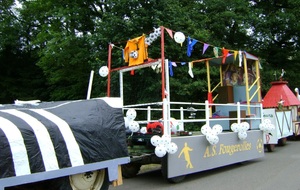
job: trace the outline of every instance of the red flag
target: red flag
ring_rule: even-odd
[[[229,52],[229,50],[224,48],[222,50],[223,56],[222,60],[222,64],[224,64],[227,56]]]
[[[171,30],[167,28],[165,28],[168,33],[173,40],[173,34],[172,30]]]

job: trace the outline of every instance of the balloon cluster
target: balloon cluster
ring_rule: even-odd
[[[241,122],[240,124],[236,123],[233,123],[231,126],[231,130],[234,132],[238,132],[238,138],[241,140],[245,140],[247,137],[247,129],[248,131],[250,127],[249,123],[245,122]]]
[[[136,121],[133,120],[136,118],[137,114],[135,110],[136,109],[128,109],[126,113],[126,117],[124,117],[125,123],[125,127],[132,131],[132,132],[136,132],[140,130],[139,123]]]
[[[211,145],[216,145],[219,141],[219,139],[218,134],[222,133],[223,129],[221,125],[217,124],[212,127],[212,128],[206,124],[201,127],[201,133],[206,136],[206,138]]]
[[[146,127],[144,127],[140,128],[139,123],[136,121],[133,120],[136,118],[137,114],[135,109],[128,109],[126,113],[126,117],[124,117],[125,123],[125,127],[129,129],[132,132],[136,132],[140,131],[141,133],[146,134],[147,132],[147,131]]]
[[[259,129],[265,132],[266,133],[271,133],[274,129],[275,131],[275,125],[271,123],[271,120],[269,119],[264,119],[262,123],[259,125]]]
[[[159,26],[158,28],[154,28],[154,30],[152,33],[151,32],[147,38],[146,36],[145,42],[149,47],[161,34],[161,30]]]
[[[171,142],[171,136],[165,134],[161,137],[157,135],[152,136],[151,139],[151,143],[154,147],[155,145],[155,153],[157,157],[162,157],[166,155],[166,153],[168,153],[172,154],[176,153],[178,149],[177,145],[173,142]]]

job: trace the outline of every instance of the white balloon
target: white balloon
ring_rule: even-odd
[[[130,120],[134,120],[135,119],[137,114],[135,110],[136,109],[128,109],[126,113],[126,117]]]
[[[259,125],[259,129],[263,131],[264,131],[265,127],[265,123],[260,123]]]
[[[128,118],[129,117],[124,117],[125,124],[125,128],[129,128],[129,125],[131,121],[134,121]]]
[[[231,128],[232,131],[234,132],[238,132],[239,124],[237,123],[232,123]]]
[[[166,149],[168,153],[173,154],[177,152],[178,148],[176,144],[177,143],[171,142],[167,147]]]
[[[151,45],[151,42],[149,38],[148,37],[145,39],[145,43],[149,46]]]
[[[250,126],[248,122],[242,122],[241,125],[242,130],[246,131],[249,130]]]
[[[157,157],[161,157],[165,156],[167,152],[166,153],[166,149],[165,146],[161,145],[157,145],[159,146],[156,146],[155,151],[155,153]]]
[[[142,134],[146,134],[147,132],[147,128],[146,127],[142,127],[140,130],[140,131]]]
[[[161,137],[157,135],[153,135],[155,136],[152,136],[150,140],[152,145],[154,146],[158,146],[158,145],[161,141]]]
[[[156,35],[154,33],[150,33],[149,37],[155,39],[156,39]]]
[[[213,126],[212,130],[216,132],[217,135],[221,133],[222,133],[223,129],[221,125],[217,124]]]
[[[99,70],[99,75],[102,77],[106,77],[108,75],[109,71],[107,66],[102,66]]]
[[[161,144],[165,145],[166,146],[170,144],[171,142],[171,137],[170,136],[165,134],[165,136],[164,134],[161,138]]]
[[[216,135],[208,134],[210,135],[206,135],[206,138],[211,145],[216,145],[219,141],[219,137]]]
[[[132,132],[136,132],[139,131],[140,127],[139,129],[139,123],[135,121],[131,121],[129,124],[129,128]]]
[[[271,120],[269,119],[265,119],[264,118],[263,123],[267,124],[271,124]]]
[[[185,35],[181,32],[177,32],[174,34],[174,38],[175,42],[182,44],[185,40]]]
[[[161,34],[161,30],[159,26],[158,28],[154,28],[154,33],[158,36],[162,35]]]
[[[247,132],[245,131],[241,131],[243,132],[238,132],[238,138],[241,140],[245,140],[247,137]]]
[[[267,124],[264,129],[264,131],[267,133],[271,133],[274,129],[275,131],[275,125],[274,125],[270,123],[271,124]]]
[[[205,135],[209,135],[216,136],[217,134],[218,133],[214,130],[209,130],[207,134]]]
[[[201,133],[204,135],[206,135],[210,130],[211,132],[211,128],[207,125],[206,124],[202,126],[201,129]]]

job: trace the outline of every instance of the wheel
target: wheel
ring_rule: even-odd
[[[91,190],[89,189],[98,190],[108,190],[109,186],[109,182],[107,170],[103,169],[102,170],[92,171],[78,174],[69,176],[69,178],[70,184],[73,190]]]
[[[275,149],[275,144],[267,144],[267,148],[268,152],[273,152]]]
[[[175,177],[169,178],[168,177],[168,171],[167,156],[164,156],[162,159],[161,166],[161,170],[163,178],[164,178],[170,183],[178,183],[184,180],[185,179],[185,175]]]
[[[278,140],[278,145],[282,146],[286,145],[287,139],[288,138],[282,138]]]
[[[130,164],[126,164],[122,165],[122,176],[126,178],[131,178],[136,176],[140,170],[141,166],[141,164],[135,163],[128,163]]]

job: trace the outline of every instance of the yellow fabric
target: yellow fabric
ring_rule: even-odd
[[[129,62],[129,66],[138,65],[144,63],[144,62],[148,57],[147,48],[145,44],[145,35],[142,35],[142,36],[132,39],[128,40],[125,48],[124,49],[124,56],[125,62]],[[138,56],[139,57],[135,58],[130,57],[130,52],[132,52],[132,51],[136,51],[138,52]]]

